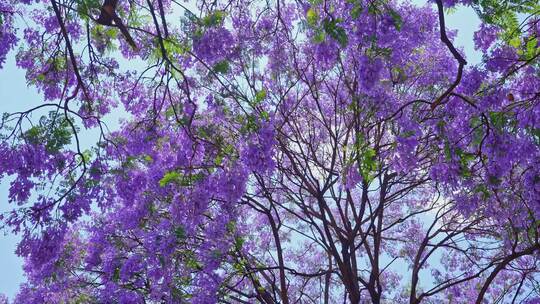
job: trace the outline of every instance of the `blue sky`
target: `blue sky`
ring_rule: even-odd
[[[11,53],[4,68],[0,72],[0,113],[25,110],[29,108],[33,105],[39,104],[42,100],[41,95],[33,88],[27,88],[25,79],[24,71],[19,69],[15,66],[14,53]],[[19,284],[24,281],[22,269],[22,260],[14,254],[18,236],[0,234],[0,293],[4,293],[11,298],[16,294]],[[458,30],[458,36],[455,42],[456,45],[463,48],[468,60],[469,64],[474,64],[480,62],[481,58],[481,54],[475,51],[472,42],[473,33],[479,27],[479,21],[473,10],[469,8],[460,8],[457,12],[447,16],[447,28]],[[0,213],[10,209],[7,201],[9,184],[9,180],[5,179],[0,181]],[[427,0],[413,0],[412,2],[419,5],[425,5]]]

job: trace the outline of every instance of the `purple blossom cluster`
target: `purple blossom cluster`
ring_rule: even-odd
[[[16,33],[16,29],[14,23],[14,16],[17,12],[16,7],[9,2],[0,3],[0,70],[5,63],[7,54],[11,50],[16,46],[18,39]]]
[[[220,61],[228,59],[234,54],[235,46],[235,39],[229,30],[222,26],[218,27],[212,27],[207,29],[200,37],[195,39],[194,44],[194,51],[201,60],[211,65]]]
[[[366,91],[371,91],[380,78],[381,69],[383,68],[383,64],[382,60],[378,58],[376,59],[371,59],[364,55],[359,58],[359,65],[358,74],[360,86]]]
[[[271,122],[262,122],[257,132],[249,137],[246,147],[242,150],[241,158],[242,162],[246,165],[249,170],[260,173],[271,173],[275,166],[274,155],[274,147],[276,144],[274,126]]]

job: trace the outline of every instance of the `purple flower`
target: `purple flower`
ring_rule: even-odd
[[[474,33],[474,37],[475,49],[485,52],[490,48],[497,39],[499,34],[500,30],[496,27],[484,24],[481,24],[480,29]]]
[[[272,171],[275,165],[273,158],[275,139],[273,123],[267,122],[263,122],[257,132],[251,136],[247,144],[242,151],[241,157],[243,161],[250,170],[261,173],[264,173]]]
[[[8,3],[0,3],[0,69],[2,69],[4,62],[5,64],[6,57],[9,51],[15,47],[18,41],[16,34],[16,29],[14,25],[13,18],[15,12],[15,8]]]
[[[515,63],[518,61],[518,57],[514,48],[507,46],[503,46],[497,48],[493,50],[491,55],[489,59],[488,59],[486,63],[486,67],[489,71],[496,72],[504,72]]]
[[[228,59],[232,56],[235,46],[235,40],[230,31],[223,27],[210,27],[199,38],[195,38],[194,43],[194,50],[198,57],[206,63],[211,65],[223,60]]]
[[[362,88],[367,91],[371,90],[379,80],[381,70],[383,66],[383,61],[377,58],[372,59],[364,55],[359,58],[359,67],[358,71],[359,83]]]

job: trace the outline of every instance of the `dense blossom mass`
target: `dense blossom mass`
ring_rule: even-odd
[[[10,211],[0,216],[3,229],[21,236],[16,253],[24,258],[26,279],[13,303],[521,303],[540,303],[539,275],[540,241],[540,4],[525,0],[433,0],[422,6],[395,0],[208,1],[144,0],[0,0],[0,69],[11,55],[26,74],[26,82],[40,92],[44,100],[26,111],[4,114],[0,123],[0,176],[9,186]],[[473,65],[453,43],[456,32],[445,27],[445,16],[458,6],[471,6],[483,22],[474,35],[474,47],[484,55],[480,64]],[[108,128],[111,119],[120,121],[119,128]],[[99,134],[89,147],[87,134]]]

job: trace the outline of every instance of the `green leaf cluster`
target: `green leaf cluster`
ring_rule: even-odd
[[[512,117],[511,113],[492,111],[488,113],[489,123],[490,121],[490,127],[498,131],[507,131],[512,132],[515,128],[517,121]]]
[[[212,70],[216,73],[223,74],[224,74],[228,73],[230,69],[230,66],[228,61],[227,60],[223,60],[218,62],[213,66]]]
[[[223,23],[226,17],[226,12],[224,11],[219,10],[215,10],[201,19],[201,22],[203,26],[210,27],[219,26],[223,25]]]
[[[214,160],[214,164],[217,166],[219,166],[222,164],[225,157],[234,157],[235,151],[235,149],[233,145],[229,144],[224,144],[217,154]]]
[[[352,154],[348,165],[356,164],[362,177],[365,181],[369,182],[374,178],[374,173],[378,170],[379,166],[379,162],[377,160],[377,154],[376,150],[369,146],[365,144],[365,141],[361,138],[359,136],[354,144]]]
[[[473,7],[484,22],[494,25],[502,29],[501,38],[508,44],[519,49],[521,53],[529,58],[537,51],[537,44],[532,41],[533,39],[524,37],[524,33],[521,27],[520,16],[532,17],[540,15],[540,3],[536,0],[474,0]]]
[[[323,20],[323,28],[326,34],[327,34],[339,43],[341,47],[346,47],[348,43],[348,37],[345,30],[338,24],[342,21],[338,18],[334,19],[327,18]]]
[[[76,9],[79,16],[82,20],[86,21],[90,21],[90,17],[92,9],[93,10],[99,10],[102,4],[100,0],[77,0],[76,3]]]
[[[457,155],[459,159],[459,163],[460,173],[463,177],[468,178],[472,177],[472,172],[470,168],[470,163],[474,161],[475,157],[475,155],[471,153],[466,152],[458,148],[459,149],[455,149]]]
[[[159,180],[160,187],[164,187],[172,183],[185,187],[190,186],[203,179],[205,175],[201,172],[194,174],[184,174],[177,171],[170,171],[165,173],[163,177]]]
[[[314,8],[310,8],[306,13],[306,18],[308,25],[314,27],[317,25],[319,17],[317,12]]]
[[[364,180],[369,181],[373,178],[373,172],[375,172],[376,171],[378,167],[378,163],[376,159],[376,152],[373,148],[367,147],[369,148],[364,149],[363,153],[361,154],[360,155],[361,172],[360,172]]]
[[[61,114],[54,111],[51,111],[48,116],[42,116],[38,125],[32,127],[25,132],[23,138],[31,144],[44,144],[48,153],[57,153],[65,146],[71,143],[71,139],[73,134],[73,130],[67,119]]]
[[[388,12],[391,17],[393,20],[394,25],[397,30],[400,31],[402,27],[403,23],[403,19],[402,19],[401,15],[394,10],[393,9],[389,9]]]
[[[312,7],[306,11],[306,20],[307,26],[313,30],[313,34],[312,39],[314,43],[320,43],[324,41],[327,35],[329,36],[339,43],[341,47],[346,47],[348,43],[348,37],[346,32],[344,28],[339,25],[342,21],[340,18],[329,18],[331,17],[324,18],[320,23],[320,17],[316,9]]]
[[[186,234],[185,229],[181,224],[180,226],[176,227],[175,231],[175,235],[178,240],[184,240],[186,238]]]

